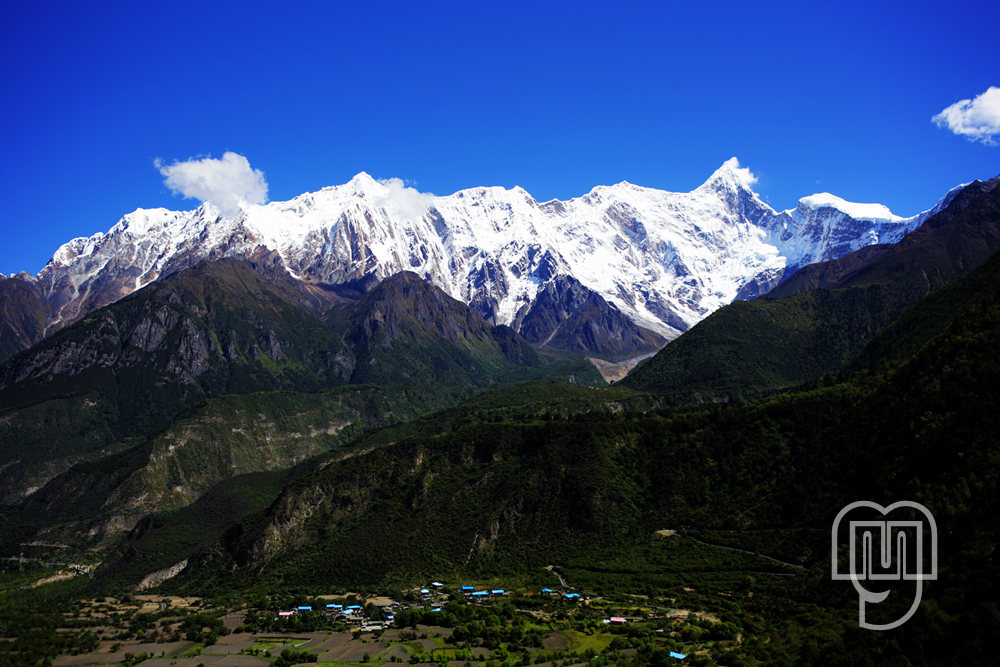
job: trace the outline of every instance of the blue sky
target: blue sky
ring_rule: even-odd
[[[1000,85],[997,39],[1000,2],[883,3],[869,2],[559,3],[515,2],[295,4],[255,3],[6,3],[0,13],[0,195],[3,237],[0,272],[38,271],[63,241],[109,229],[120,216],[139,207],[194,208],[198,202],[174,196],[154,164],[234,151],[265,173],[271,201],[345,182],[362,169],[379,178],[400,177],[423,191],[445,194],[476,185],[522,185],[540,200],[578,196],[596,185],[623,181],[676,191],[694,189],[731,155],[757,174],[756,190],[777,209],[792,207],[800,196],[826,190],[851,201],[883,203],[904,216],[929,207],[953,185],[1000,174],[1000,148],[956,134],[930,120],[944,108]]]

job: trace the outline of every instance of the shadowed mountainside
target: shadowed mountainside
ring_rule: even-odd
[[[450,386],[441,396],[461,397],[495,384],[539,377],[557,377],[580,382],[602,382],[595,368],[583,359],[554,359],[540,355],[509,329],[491,327],[476,312],[410,273],[396,274],[357,301],[330,309],[329,298],[305,293],[282,269],[228,259],[200,264],[154,284],[71,325],[0,366],[0,489],[6,502],[25,496],[77,462],[98,459],[124,450],[165,428],[179,413],[212,397],[276,390],[314,392],[350,383],[408,383]]]

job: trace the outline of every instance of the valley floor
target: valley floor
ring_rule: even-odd
[[[112,665],[172,665],[176,666],[296,664],[290,660],[328,665],[376,665],[392,663],[451,665],[491,661],[495,664],[547,665],[587,663],[602,656],[607,663],[636,656],[640,643],[643,647],[707,656],[710,648],[717,650],[738,645],[737,638],[708,642],[681,641],[684,627],[710,627],[720,624],[714,615],[685,609],[660,609],[644,603],[626,608],[621,603],[598,597],[575,602],[565,600],[562,593],[554,593],[535,609],[498,608],[505,602],[473,603],[485,621],[448,627],[422,624],[363,631],[359,626],[332,622],[333,617],[322,612],[298,612],[299,619],[336,628],[306,632],[252,631],[244,622],[254,618],[273,619],[275,613],[263,610],[204,608],[202,599],[147,595],[140,595],[122,600],[86,600],[74,618],[108,622],[90,627],[90,631],[102,637],[90,651],[60,655],[51,662],[56,666]],[[218,637],[202,635],[176,638],[189,625],[184,619],[206,612],[221,621]],[[396,610],[441,610],[449,595],[424,596],[416,603],[399,603],[387,598],[377,600]],[[132,632],[136,624],[147,623],[156,616],[152,631]]]

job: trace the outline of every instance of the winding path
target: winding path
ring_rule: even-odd
[[[707,546],[749,554],[761,558],[767,559],[780,564],[790,567],[805,570],[805,566],[784,561],[762,554],[755,552],[706,542],[690,536],[685,535],[683,537]]]
[[[549,565],[544,568],[548,571],[552,572],[559,579],[560,583],[563,588],[569,588],[568,585],[562,575],[557,571],[553,565]]]

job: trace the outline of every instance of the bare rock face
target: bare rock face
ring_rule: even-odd
[[[515,321],[515,325],[526,340],[537,347],[605,355],[617,358],[627,358],[659,349],[666,341],[663,337],[634,323],[617,308],[570,276],[560,275],[543,286],[530,307],[526,306]]]
[[[152,573],[143,578],[136,588],[137,592],[157,587],[164,582],[176,576],[187,567],[188,559],[185,559],[171,566]]]

